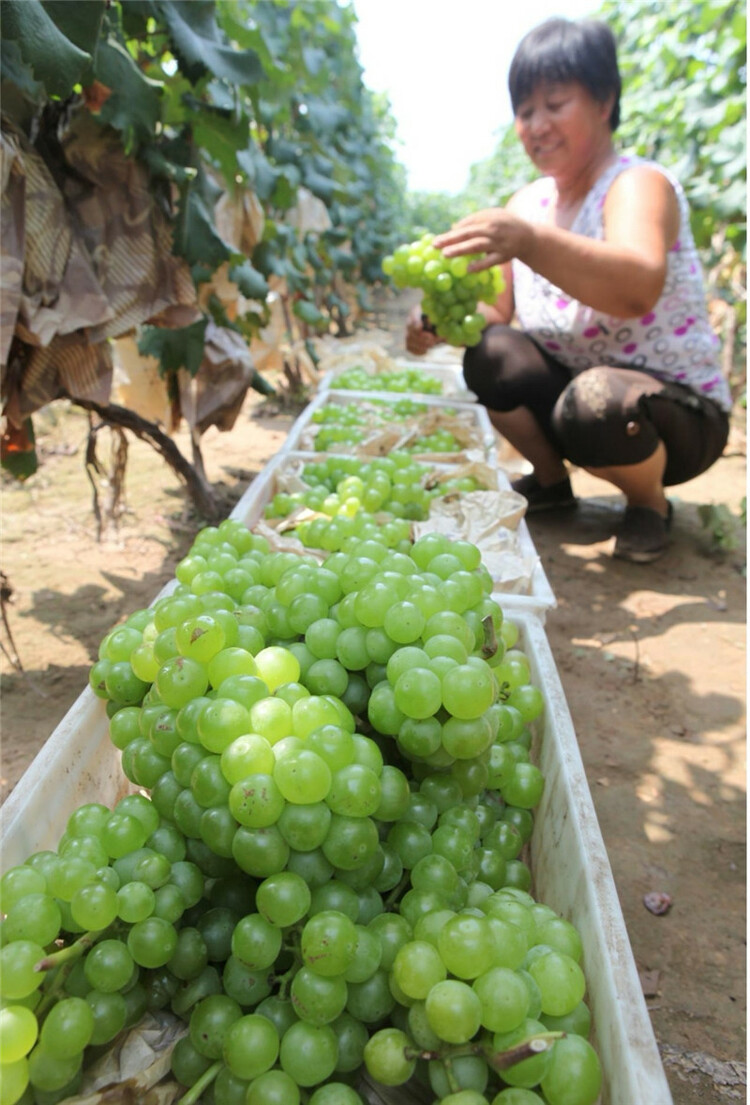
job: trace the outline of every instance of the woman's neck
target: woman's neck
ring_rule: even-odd
[[[606,140],[594,150],[586,162],[554,177],[557,193],[557,210],[563,211],[577,208],[591,189],[603,170],[613,164],[617,155],[611,137],[607,135]]]

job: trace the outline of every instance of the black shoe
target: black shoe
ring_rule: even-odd
[[[544,487],[540,485],[536,476],[532,473],[511,482],[512,489],[527,498],[527,514],[558,509],[569,509],[577,505],[577,500],[573,493],[569,478],[567,477],[557,483]]]
[[[650,563],[661,557],[668,547],[673,509],[669,502],[667,517],[663,516],[654,509],[638,506],[627,507],[617,533],[613,553],[614,557],[636,563]]]

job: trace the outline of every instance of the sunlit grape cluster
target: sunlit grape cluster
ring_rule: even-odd
[[[545,705],[513,626],[491,596],[492,583],[474,544],[431,533],[412,543],[398,520],[350,537],[323,561],[273,549],[233,519],[202,530],[177,568],[175,590],[106,635],[90,673],[90,687],[104,701],[125,775],[142,793],[123,798],[113,810],[94,802],[75,810],[56,852],[38,853],[0,879],[3,943],[0,953],[0,1070],[4,1105],[46,1105],[77,1092],[87,1057],[149,1011],[169,1010],[189,1026],[172,1053],[172,1074],[185,1088],[182,1105],[363,1105],[357,1082],[363,1068],[382,1086],[399,1086],[416,1073],[445,1105],[594,1105],[601,1084],[600,1064],[590,1043],[580,938],[575,928],[529,894],[531,876],[523,857],[545,781],[530,757],[531,725]]]
[[[480,302],[494,304],[505,287],[501,268],[495,267],[478,272],[468,272],[468,265],[479,256],[463,256],[450,259],[432,244],[434,235],[426,233],[420,239],[399,246],[392,254],[385,257],[382,263],[383,272],[391,277],[397,287],[417,287],[423,289],[422,310],[438,335],[451,345],[471,347],[478,343],[486,323],[485,316],[476,309]]]

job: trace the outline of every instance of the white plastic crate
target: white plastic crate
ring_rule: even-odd
[[[594,1031],[592,1041],[601,1059],[604,1077],[601,1105],[672,1105],[672,1098],[662,1065],[627,932],[613,876],[588,785],[573,724],[562,685],[546,634],[536,618],[510,611],[508,616],[520,626],[519,646],[529,657],[532,681],[544,691],[545,711],[537,761],[546,779],[543,798],[535,814],[535,826],[531,842],[531,864],[534,895],[574,924],[581,934],[584,947],[583,966],[587,981],[587,999],[592,1011]]]
[[[328,389],[319,391],[294,422],[288,433],[284,451],[299,450],[300,435],[311,426],[314,413],[329,404],[345,406],[376,400],[394,403],[401,399],[405,399],[424,404],[432,410],[441,411],[448,407],[456,406],[462,420],[466,420],[475,431],[475,447],[483,449],[488,463],[497,464],[497,450],[498,438],[485,408],[476,404],[457,404],[442,397],[423,395],[414,392],[404,393]]]
[[[531,615],[513,613],[520,630],[519,646],[529,658],[532,678],[544,693],[545,711],[538,761],[546,779],[543,799],[537,811],[531,850],[534,895],[574,924],[581,933],[585,949],[583,962],[593,1020],[593,1041],[604,1069],[601,1105],[673,1105],[641,989],[612,874],[580,756],[573,724],[550,647],[540,622]],[[132,788],[121,772],[119,754],[108,740],[105,704],[87,688],[73,705],[0,809],[3,870],[23,861],[35,850],[56,847],[72,811],[83,802],[99,801],[111,804]]]
[[[558,605],[555,596],[536,550],[526,522],[522,519],[517,528],[520,554],[533,566],[527,593],[516,593],[504,590],[498,585],[494,592],[494,597],[508,613],[516,611],[535,615],[544,623],[547,611]],[[323,462],[336,454],[316,453],[306,453],[294,450],[284,450],[277,454],[249,486],[232,511],[231,517],[240,521],[251,529],[263,518],[265,507],[276,492],[278,477],[283,468],[291,464]],[[493,471],[497,489],[507,489],[510,485],[506,475],[498,468]],[[447,464],[434,467],[447,468]]]

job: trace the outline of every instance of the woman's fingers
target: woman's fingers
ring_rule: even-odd
[[[440,247],[444,255],[450,258],[467,254],[476,253],[484,253],[493,246],[491,240],[486,234],[478,234],[475,232],[469,235],[462,235],[454,238],[452,242]]]

